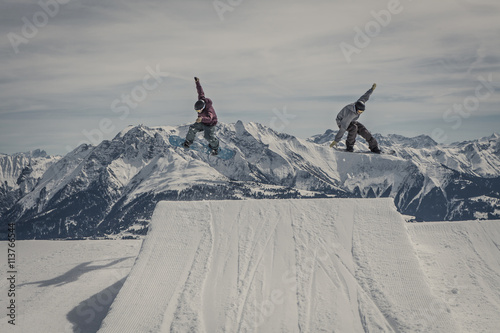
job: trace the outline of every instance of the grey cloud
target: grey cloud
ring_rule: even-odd
[[[334,123],[325,123],[341,106],[360,96],[374,82],[379,83],[372,105],[382,111],[385,119],[394,119],[401,109],[422,109],[419,117],[431,117],[455,100],[462,100],[475,89],[478,75],[497,73],[500,65],[500,46],[493,42],[500,27],[493,13],[500,7],[495,1],[482,1],[470,11],[473,2],[463,0],[458,3],[432,3],[402,1],[404,11],[392,17],[391,22],[347,63],[339,47],[340,42],[354,43],[355,27],[362,27],[373,18],[370,13],[387,8],[387,2],[354,3],[320,0],[309,2],[285,0],[261,2],[246,0],[225,14],[222,22],[211,1],[200,0],[186,1],[71,1],[33,38],[15,54],[6,36],[10,32],[20,33],[23,17],[31,18],[40,8],[36,1],[7,0],[1,3],[0,78],[0,151],[10,152],[28,139],[18,133],[28,133],[36,129],[48,138],[42,143],[56,148],[48,129],[66,134],[73,145],[81,140],[81,129],[95,127],[101,118],[116,116],[111,109],[111,102],[141,85],[147,66],[159,66],[170,76],[132,111],[123,124],[144,122],[153,125],[186,123],[192,120],[192,103],[196,96],[192,76],[201,76],[207,95],[213,98],[222,121],[251,120],[268,124],[274,108],[286,107],[297,115],[307,111],[310,116],[292,121],[286,131],[300,136],[323,132],[325,127],[335,127]],[[477,112],[480,117],[492,111],[486,100]],[[416,131],[425,132],[423,124],[416,123]]]

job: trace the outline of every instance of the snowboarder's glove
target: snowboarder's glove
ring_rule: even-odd
[[[194,77],[195,82],[199,82],[199,78],[198,77]]]
[[[336,147],[338,143],[338,142],[334,140],[330,145],[331,148]]]
[[[202,121],[202,117],[198,117],[196,120],[196,123],[200,123]]]
[[[371,89],[373,90],[371,91],[375,90],[376,86],[377,86],[375,82],[374,84],[373,84]]]

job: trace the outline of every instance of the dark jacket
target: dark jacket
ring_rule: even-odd
[[[205,108],[198,115],[202,118],[201,123],[205,124],[206,125],[212,126],[216,125],[218,121],[217,116],[212,104],[212,100],[208,98],[206,98],[202,87],[199,81],[197,81],[196,86],[198,94],[198,100],[203,100],[205,103]]]

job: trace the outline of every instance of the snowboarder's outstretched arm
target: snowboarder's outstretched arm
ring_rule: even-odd
[[[357,102],[348,105],[342,109],[339,113],[337,117],[337,122],[339,129],[335,138],[331,145],[331,147],[335,146],[342,138],[342,137],[347,130],[352,121],[356,120],[360,116],[356,109],[356,103],[361,101],[364,103],[369,100],[370,97],[376,87],[375,82],[370,89],[363,95],[359,98]]]
[[[199,78],[195,77],[196,86],[198,94],[198,99],[200,100],[205,98],[205,95],[202,87],[199,81]]]
[[[375,82],[370,89],[363,95],[357,100],[360,101],[364,102],[368,101],[371,94],[372,94],[376,87],[376,86]]]
[[[217,116],[213,107],[212,100],[206,97],[199,81],[199,78],[195,77],[196,86],[198,94],[198,100],[203,100],[205,104],[201,112],[199,113],[197,121],[207,125],[213,126],[217,124],[218,120],[217,121]]]

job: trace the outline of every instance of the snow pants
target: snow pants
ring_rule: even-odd
[[[358,134],[366,140],[369,146],[370,151],[371,150],[378,147],[378,143],[376,140],[366,128],[367,127],[356,121],[352,121],[347,129],[348,135],[347,134],[346,146],[348,149],[353,147],[356,141],[356,137]]]
[[[198,132],[204,131],[204,138],[208,141],[210,148],[214,149],[218,149],[219,145],[219,140],[216,138],[215,133],[215,125],[213,126],[208,125],[201,123],[195,123],[190,126],[185,140],[191,143],[194,141],[195,137]]]

